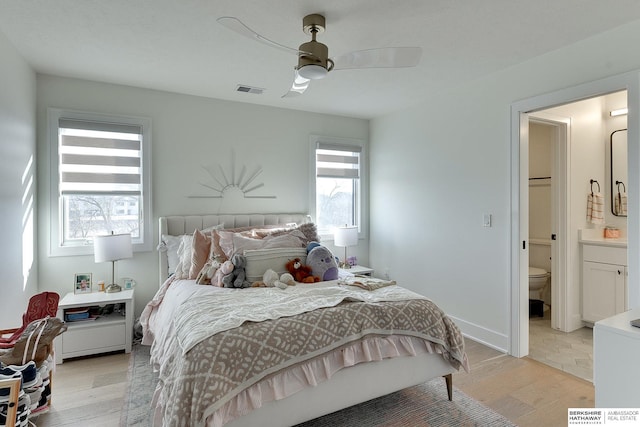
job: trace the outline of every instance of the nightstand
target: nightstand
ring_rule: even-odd
[[[133,328],[134,304],[134,290],[125,290],[115,293],[96,292],[85,294],[79,294],[69,293],[59,302],[57,315],[60,319],[65,320],[65,312],[80,308],[97,308],[112,304],[120,304],[120,311],[100,316],[94,320],[67,321],[67,331],[60,335],[54,340],[55,348],[56,364],[62,364],[63,360],[68,358],[114,351],[123,350],[127,353],[131,353]]]
[[[372,276],[374,270],[371,268],[359,265],[355,265],[348,269],[343,269],[344,271],[357,275]]]

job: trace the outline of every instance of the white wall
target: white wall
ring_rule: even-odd
[[[498,348],[510,349],[510,313],[511,219],[518,214],[511,211],[510,190],[510,107],[517,101],[627,71],[640,68],[640,57],[631,53],[640,40],[640,22],[635,22],[475,81],[461,82],[459,87],[444,89],[416,107],[374,120],[371,127],[371,220],[370,260],[376,271],[387,268],[399,282],[431,297],[456,319],[464,332]],[[493,214],[493,227],[482,228],[483,213]]]
[[[143,116],[152,118],[152,165],[153,180],[154,249],[158,242],[157,217],[175,214],[282,212],[308,212],[309,135],[314,134],[368,140],[368,121],[237,103],[136,88],[42,75],[37,75],[39,182],[46,183],[49,179],[49,158],[46,125],[46,107],[55,107],[121,115]],[[42,231],[39,235],[40,275],[47,278],[45,286],[63,293],[72,291],[73,275],[77,272],[93,272],[94,282],[110,276],[110,265],[95,264],[92,256],[76,257],[49,257],[47,253],[50,203],[47,185],[42,185],[39,193],[40,207],[39,223]],[[207,178],[202,166],[220,165],[229,173],[231,166],[232,150],[236,152],[236,176],[244,164],[249,172],[260,166],[264,170],[254,183],[265,183],[261,195],[275,195],[275,199],[244,199],[234,192],[223,199],[189,198],[204,192],[198,182]],[[118,277],[129,276],[137,280],[135,312],[139,313],[158,288],[157,251],[136,254],[133,259],[120,261],[116,265]],[[368,261],[367,241],[361,241],[359,248],[349,248],[364,263]]]
[[[36,82],[35,73],[20,56],[4,35],[0,33],[0,83],[0,159],[2,159],[0,170],[0,224],[2,224],[2,245],[0,245],[0,256],[3,274],[0,283],[0,329],[21,326],[21,314],[26,310],[29,297],[37,292],[38,281],[37,255],[35,249],[36,223],[35,200],[36,189],[35,174],[35,161],[36,147],[35,124]]]

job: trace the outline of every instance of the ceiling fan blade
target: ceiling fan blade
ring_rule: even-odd
[[[419,47],[392,47],[390,48],[382,48],[363,50],[351,52],[340,56],[333,59],[335,64],[334,70],[345,69],[374,68],[391,68],[414,67],[419,63],[423,49]]]
[[[273,41],[267,38],[262,36],[250,28],[241,21],[234,17],[225,16],[217,18],[217,22],[231,30],[232,30],[246,37],[286,52],[298,55],[299,51],[298,49],[289,47]]]
[[[308,87],[310,83],[310,79],[305,78],[299,75],[298,71],[296,68],[294,71],[294,80],[291,89],[281,97],[283,98],[292,97],[296,97],[302,95]]]

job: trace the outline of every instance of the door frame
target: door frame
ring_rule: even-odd
[[[640,275],[637,267],[640,263],[640,194],[640,72],[633,71],[526,99],[516,102],[511,105],[511,266],[510,276],[511,308],[509,353],[516,357],[526,356],[529,350],[528,297],[528,268],[528,243],[523,249],[522,242],[528,241],[528,201],[523,201],[524,195],[528,195],[528,177],[525,183],[521,177],[521,170],[528,172],[528,165],[522,165],[522,152],[528,148],[528,138],[522,147],[521,135],[528,135],[527,127],[529,113],[627,89],[628,117],[628,158],[629,182],[639,183],[627,190],[629,209],[627,220],[629,273],[628,281],[629,297],[629,308],[640,307]],[[522,211],[524,202],[527,211]],[[523,185],[527,186],[523,192]]]

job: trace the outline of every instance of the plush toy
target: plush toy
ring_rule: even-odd
[[[288,286],[294,286],[297,284],[296,283],[293,276],[289,273],[285,273],[281,275],[279,280],[280,282],[285,284]]]
[[[291,274],[296,282],[309,283],[319,282],[320,278],[312,274],[312,270],[310,266],[305,265],[301,262],[300,258],[295,258],[286,262],[286,267],[287,271]]]
[[[221,265],[219,261],[215,260],[209,260],[205,265],[196,278],[196,283],[198,284],[207,285],[218,284],[213,282],[214,277],[216,272],[220,269]]]
[[[234,254],[231,261],[234,267],[230,273],[225,275],[222,279],[223,286],[229,288],[242,288],[252,286],[249,282],[245,280],[246,278],[245,265],[246,267],[246,258],[239,254]]]
[[[339,274],[338,270],[338,266],[334,256],[329,249],[320,245],[316,245],[308,252],[307,259],[307,265],[311,267],[312,274],[321,278],[322,281],[334,280],[338,279]]]
[[[263,275],[263,281],[254,282],[251,287],[277,287],[281,289],[285,289],[289,286],[294,286],[295,282],[292,275],[288,273],[282,274],[278,279],[278,273],[271,269],[268,269]]]
[[[220,287],[225,287],[222,281],[224,277],[232,273],[234,266],[231,261],[228,260],[223,262],[213,275],[211,283],[212,285]]]

